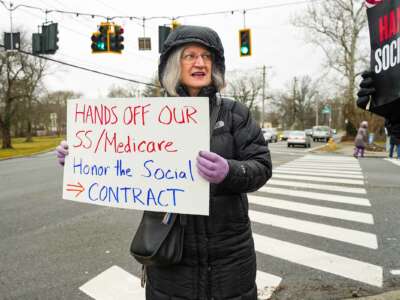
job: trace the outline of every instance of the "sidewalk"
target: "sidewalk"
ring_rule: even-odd
[[[336,150],[332,150],[327,146],[316,149],[309,152],[316,153],[327,153],[338,154],[348,156],[353,156],[354,150],[354,142],[347,141],[345,142],[341,142],[336,144]],[[383,158],[388,157],[388,154],[384,151],[371,151],[365,150],[365,152],[364,156],[366,157]]]

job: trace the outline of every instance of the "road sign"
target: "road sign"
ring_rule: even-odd
[[[322,113],[325,114],[330,114],[331,112],[331,111],[330,107],[326,106],[322,109]]]

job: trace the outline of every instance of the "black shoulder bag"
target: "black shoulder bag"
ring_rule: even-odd
[[[140,263],[144,266],[150,266],[154,265],[161,266],[165,266],[179,263],[182,257],[184,235],[184,231],[187,215],[160,212],[144,211],[140,224],[131,243],[130,250],[131,255]],[[210,119],[210,138],[211,140],[213,130],[218,117],[221,101],[219,94],[217,93],[216,104],[212,111]]]

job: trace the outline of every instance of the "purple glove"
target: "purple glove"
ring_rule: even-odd
[[[223,181],[227,175],[229,171],[229,165],[227,160],[215,153],[207,151],[200,151],[197,160],[197,166],[199,175],[209,182],[212,183],[219,183]]]
[[[65,141],[61,141],[60,145],[56,147],[56,153],[58,160],[59,164],[62,166],[64,166],[65,160],[65,156],[68,155],[68,145],[66,141],[64,140]]]

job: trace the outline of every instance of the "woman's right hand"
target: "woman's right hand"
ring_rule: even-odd
[[[62,166],[64,166],[65,160],[65,158],[68,154],[68,145],[66,141],[64,140],[60,142],[59,146],[55,147],[57,148],[55,149],[59,164]]]

